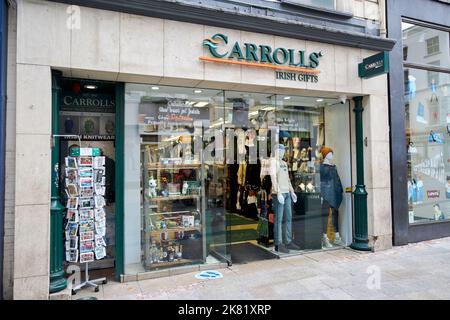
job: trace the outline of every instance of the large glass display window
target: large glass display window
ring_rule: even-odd
[[[286,254],[348,245],[351,240],[351,197],[343,191],[351,185],[349,106],[340,104],[334,99],[291,96],[271,94],[134,84],[126,84],[125,124],[125,272],[130,274],[189,265],[219,263],[244,263],[264,259],[273,259]]]
[[[409,213],[409,223],[414,224],[444,221],[450,219],[450,156],[449,152],[450,130],[450,32],[424,26],[408,21],[402,23],[404,56],[404,95],[406,118],[406,130],[408,178],[407,185]]]

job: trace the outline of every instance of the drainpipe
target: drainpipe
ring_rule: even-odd
[[[6,1],[1,0],[0,7],[0,51],[1,49],[0,58],[0,299],[3,300],[3,280],[4,246],[4,213],[5,191],[5,155],[6,133],[6,81],[7,75],[6,71],[7,67],[7,15],[8,11]]]
[[[367,195],[364,179],[364,153],[363,130],[363,116],[362,96],[358,96],[353,98],[355,105],[354,111],[355,113],[355,127],[356,149],[356,163],[357,183],[355,187],[355,191],[353,193],[355,214],[354,215],[354,221],[355,233],[353,243],[349,246],[355,250],[366,251],[372,250],[368,244],[368,240]]]
[[[64,276],[63,263],[64,252],[63,241],[63,218],[64,208],[62,204],[59,190],[60,176],[60,170],[59,157],[60,150],[58,133],[59,135],[59,104],[61,92],[60,81],[62,74],[60,71],[52,70],[52,135],[51,140],[52,144],[51,157],[51,195],[50,218],[50,284],[49,293],[59,292],[67,287],[67,282]]]

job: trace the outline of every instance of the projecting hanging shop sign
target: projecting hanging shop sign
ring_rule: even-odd
[[[318,83],[318,75],[320,72],[318,68],[323,52],[312,52],[308,54],[303,50],[279,47],[274,49],[268,45],[257,45],[253,43],[246,43],[240,44],[237,40],[231,47],[227,36],[223,34],[216,34],[204,40],[202,45],[209,49],[211,57],[203,56],[199,58],[201,61],[217,63],[221,63],[271,69],[276,71],[275,79]]]
[[[364,78],[371,78],[383,74],[388,73],[389,69],[389,55],[387,51],[384,51],[364,59],[363,62],[358,65],[358,73],[359,77]]]

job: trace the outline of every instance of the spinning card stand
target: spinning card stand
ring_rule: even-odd
[[[88,267],[89,263],[87,261],[85,264],[85,281],[81,283],[73,288],[72,289],[72,295],[75,295],[78,291],[84,287],[94,287],[95,292],[99,292],[99,283],[106,284],[107,284],[107,280],[106,277],[101,278],[93,280],[89,280],[89,272]]]
[[[99,292],[99,284],[107,284],[106,277],[91,280],[89,276],[89,263],[99,259],[103,259],[106,255],[105,243],[104,239],[106,226],[104,208],[105,204],[104,200],[105,162],[100,159],[100,168],[94,165],[94,157],[101,157],[100,152],[98,148],[82,148],[81,145],[80,137],[75,135],[54,135],[61,136],[78,138],[80,149],[79,155],[71,154],[65,159],[71,158],[78,162],[78,157],[91,157],[91,162],[87,164],[81,164],[81,158],[79,166],[72,170],[77,171],[76,188],[73,187],[74,183],[72,180],[66,181],[66,189],[70,184],[75,191],[66,190],[68,196],[73,198],[67,200],[76,200],[74,206],[68,206],[68,215],[67,213],[68,224],[72,224],[74,232],[69,231],[69,236],[66,232],[66,260],[70,263],[78,263],[85,264],[85,280],[71,289],[74,296],[80,290],[85,287],[93,287],[95,292]],[[90,186],[83,185],[82,179],[90,179]],[[89,155],[82,155],[80,150],[87,150],[92,153]],[[82,177],[80,173],[84,169],[91,173]],[[88,230],[81,232],[81,224]],[[83,193],[83,191],[89,191],[89,193]],[[88,205],[83,204],[87,201]],[[101,201],[97,201],[99,197]]]

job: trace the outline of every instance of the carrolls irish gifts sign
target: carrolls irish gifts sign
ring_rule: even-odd
[[[377,54],[371,56],[364,59],[363,62],[358,65],[358,71],[359,77],[364,78],[371,78],[383,74],[388,73],[389,69],[389,55],[387,51],[384,51]]]
[[[206,62],[219,63],[269,69],[275,70],[275,77],[279,80],[285,80],[307,82],[317,83],[318,79],[320,59],[325,55],[322,51],[308,53],[304,50],[299,50],[292,48],[277,47],[277,48],[264,44],[258,44],[246,42],[242,43],[238,41],[230,41],[227,35],[218,33],[208,38],[203,40],[203,46],[207,48],[210,55],[199,57],[200,60]]]

